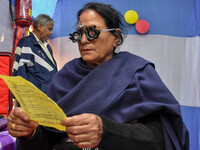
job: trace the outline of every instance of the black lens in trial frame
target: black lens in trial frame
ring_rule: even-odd
[[[99,34],[102,32],[115,30],[116,28],[101,30],[97,30],[95,25],[92,27],[87,27],[86,25],[82,25],[84,26],[79,27],[77,31],[76,31],[71,34],[69,34],[70,36],[69,38],[75,43],[77,43],[81,41],[81,38],[83,33],[82,28],[85,27],[86,27],[85,32],[87,39],[90,41],[95,39],[98,38]]]

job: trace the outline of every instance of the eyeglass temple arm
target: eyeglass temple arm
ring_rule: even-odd
[[[102,30],[99,32],[111,31],[116,29],[117,28],[113,28],[109,29]]]

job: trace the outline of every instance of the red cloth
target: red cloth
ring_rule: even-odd
[[[9,100],[10,96],[9,94],[9,90],[7,86],[3,80],[1,78],[0,81],[0,92],[1,90],[0,95],[0,115],[2,115],[6,116],[8,111]],[[2,53],[2,56],[0,52],[0,74],[3,75],[10,75],[10,63],[11,57],[8,55]]]

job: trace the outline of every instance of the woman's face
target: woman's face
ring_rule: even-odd
[[[113,50],[116,45],[114,39],[115,41],[115,36],[109,32],[101,32],[98,38],[90,41],[89,42],[85,34],[85,26],[83,29],[83,32],[81,40],[78,44],[79,48],[79,51],[83,60],[87,62],[87,65],[93,67],[97,66],[102,63],[112,58],[113,54]],[[108,27],[106,26],[104,21],[102,17],[94,10],[85,10],[80,16],[78,26],[82,25],[86,25],[88,27],[93,27],[95,24],[97,30],[101,30],[108,29]]]

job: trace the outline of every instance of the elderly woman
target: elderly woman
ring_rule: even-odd
[[[156,72],[152,63],[127,52],[122,52],[116,53],[116,49],[123,41],[122,33],[124,28],[122,20],[123,16],[109,5],[98,3],[87,3],[78,13],[78,26],[76,31],[70,35],[70,39],[78,44],[81,57],[68,62],[54,77],[48,92],[48,96],[50,97],[61,107],[69,118],[62,120],[61,125],[66,126],[66,132],[58,131],[52,128],[41,126],[34,122],[29,120],[28,115],[20,108],[13,109],[8,118],[8,128],[11,135],[17,137],[17,150],[47,150],[51,149],[58,150],[84,150],[88,149],[99,150],[189,150],[188,139],[188,133],[181,116],[180,110],[180,106],[170,92],[163,83]],[[15,123],[15,128],[12,127]]]

